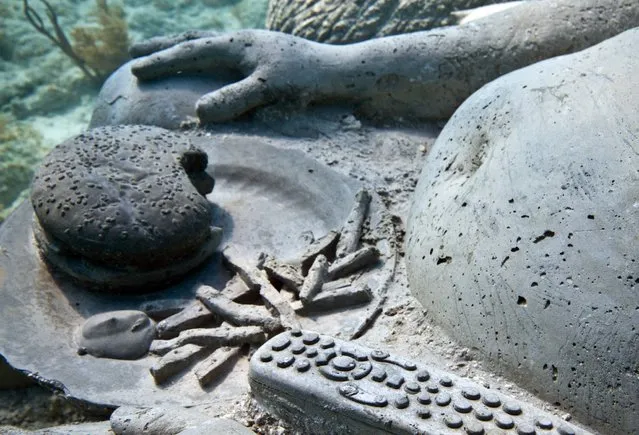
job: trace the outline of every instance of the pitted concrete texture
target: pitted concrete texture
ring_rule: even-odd
[[[488,368],[502,371],[551,402],[557,403],[584,421],[608,433],[632,433],[639,425],[639,242],[639,92],[638,28],[577,54],[549,60],[515,72],[486,85],[466,101],[446,125],[428,157],[417,187],[407,229],[407,267],[412,291],[433,318],[464,345],[481,350],[492,364]]]
[[[334,0],[270,0],[266,23],[267,29],[280,31],[316,41],[337,44],[343,44],[357,42],[379,37],[413,32],[455,24],[456,20],[451,13],[455,11],[504,2],[499,0],[449,0],[445,1],[429,0],[372,0],[343,2]]]
[[[57,146],[47,157],[34,176],[31,199],[39,224],[47,235],[66,250],[102,265],[151,270],[169,265],[185,258],[205,244],[211,237],[209,204],[205,196],[213,187],[213,179],[206,175],[207,154],[191,145],[187,139],[160,128],[139,126],[121,126],[95,129],[79,135]]]
[[[169,129],[176,129],[190,117],[196,118],[195,103],[201,95],[210,92],[230,83],[228,79],[211,77],[179,76],[160,81],[141,82],[130,73],[132,61],[123,65],[106,80],[102,87],[95,103],[95,107],[89,127],[112,125],[133,124],[153,125]]]

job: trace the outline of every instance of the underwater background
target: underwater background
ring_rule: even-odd
[[[158,36],[200,29],[225,31],[246,28],[264,28],[268,0],[47,0],[0,0],[0,223],[17,204],[25,197],[35,166],[53,146],[85,129],[89,123],[95,98],[104,79],[114,70],[129,59],[127,50],[130,43]],[[74,53],[84,61],[84,70],[78,67],[71,57],[39,30],[36,25],[56,38],[55,20],[68,40]]]

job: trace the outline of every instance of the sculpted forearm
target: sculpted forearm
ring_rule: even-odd
[[[418,119],[444,119],[450,117],[459,105],[478,88],[504,74],[547,58],[584,49],[631,28],[639,25],[639,0],[530,0],[504,11],[466,24],[434,30],[377,39],[350,45],[337,46],[317,43],[282,33],[256,30],[248,30],[212,37],[187,34],[140,45],[139,53],[152,53],[155,47],[164,49],[141,59],[133,65],[132,71],[140,80],[151,80],[178,74],[217,72],[227,69],[238,73],[244,79],[202,96],[197,103],[197,113],[202,123],[221,122],[234,118],[252,109],[282,100],[289,100],[303,103],[321,101],[347,101],[356,103],[360,112],[371,117],[404,117]]]
[[[635,0],[544,0],[528,2],[505,11],[464,25],[373,40],[339,48],[350,52],[342,66],[342,90],[352,89],[351,97],[360,101],[362,110],[372,115],[389,114],[429,119],[448,118],[461,103],[478,88],[502,75],[544,59],[581,50],[633,27],[639,26],[639,3]]]

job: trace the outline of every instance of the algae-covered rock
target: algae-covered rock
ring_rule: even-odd
[[[451,13],[455,11],[477,7],[500,2],[499,0],[450,0],[446,1],[432,0],[369,0],[353,2],[344,2],[332,0],[270,0],[266,23],[267,29],[280,31],[316,41],[337,44],[353,43],[379,37],[419,31],[454,24],[455,20]]]

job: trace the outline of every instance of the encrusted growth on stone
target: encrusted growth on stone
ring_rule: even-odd
[[[39,224],[49,238],[65,253],[82,257],[101,266],[148,271],[165,267],[188,258],[211,238],[209,204],[205,196],[213,187],[213,179],[206,174],[207,158],[205,153],[189,144],[188,140],[166,130],[154,127],[132,126],[122,126],[109,128],[98,128],[77,136],[57,146],[44,161],[34,177],[31,199]]]

